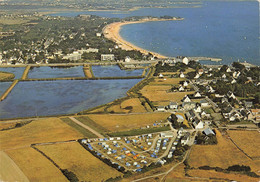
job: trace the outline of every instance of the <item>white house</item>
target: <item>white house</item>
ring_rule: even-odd
[[[177,134],[180,136],[182,136],[184,133],[185,132],[183,128],[182,127],[178,130]]]
[[[201,113],[201,111],[202,111],[200,106],[198,105],[196,105],[194,109],[195,112],[197,113]]]
[[[114,54],[101,54],[101,61],[113,61],[115,58]]]
[[[178,107],[178,106],[177,102],[170,102],[169,107],[168,105],[169,109],[177,109]]]
[[[81,60],[79,59],[81,59],[81,55],[78,51],[74,51],[74,52],[65,56],[63,56],[63,59],[67,59],[71,61]]]
[[[181,140],[181,144],[183,145],[186,145],[188,142],[190,138],[190,134],[188,131],[187,134],[186,132],[184,136]]]
[[[204,111],[201,112],[201,117],[204,117],[208,114]]]
[[[163,106],[158,106],[157,109],[157,111],[165,111],[165,107]]]
[[[183,102],[191,102],[191,100],[187,95],[183,98]]]
[[[236,80],[234,78],[231,82],[231,84],[237,83],[236,82]]]
[[[236,99],[236,97],[233,92],[229,91],[227,94],[228,98],[231,98]]]
[[[188,82],[186,81],[184,81],[183,84],[184,87],[188,86]]]
[[[216,92],[215,91],[212,87],[208,85],[206,88],[207,92],[212,93]]]
[[[211,135],[215,135],[214,131],[210,128],[206,128],[208,129],[203,130],[203,133],[208,136],[208,135],[213,134]]]
[[[184,102],[183,101],[182,106],[184,110],[189,110],[195,108],[196,104],[195,102]]]
[[[185,78],[185,76],[183,72],[180,73],[180,78]]]
[[[212,73],[211,73],[207,75],[207,77],[211,77],[212,75]]]
[[[229,72],[227,73],[232,72],[230,68],[227,68],[226,72]]]
[[[131,58],[128,56],[125,57],[125,62],[131,62]]]
[[[197,79],[201,76],[197,73],[194,78]]]
[[[96,33],[97,38],[98,37],[101,37],[102,34],[100,33]]]
[[[159,76],[159,78],[164,78],[163,74],[160,73]]]
[[[225,73],[224,75],[223,73],[222,78],[225,79],[226,77]]]
[[[201,94],[198,92],[196,92],[194,95],[194,97],[198,97],[196,98],[201,97]]]
[[[202,75],[204,71],[203,69],[199,69],[198,72],[199,75]]]
[[[186,57],[184,57],[182,61],[183,63],[187,65],[189,63],[189,59]]]
[[[174,136],[173,132],[161,132],[160,135],[162,138],[169,138],[174,137]]]
[[[183,92],[185,89],[181,86],[179,86],[178,90],[181,92]]]
[[[204,124],[201,120],[195,119],[196,120],[192,123],[195,129],[202,129],[204,126]]]

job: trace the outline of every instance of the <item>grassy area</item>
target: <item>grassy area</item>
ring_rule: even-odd
[[[226,124],[231,125],[251,125],[249,124],[256,126],[255,123],[254,125],[252,121],[248,121],[242,120],[243,121],[235,122],[229,122]]]
[[[223,117],[221,113],[212,113],[211,115],[213,118],[213,120],[218,121],[223,119]]]
[[[150,100],[150,101],[155,102],[160,102],[164,101],[171,102],[169,101],[177,102],[181,102],[181,101],[185,95],[192,94],[194,94],[194,91],[188,92],[168,92],[168,90],[172,87],[168,86],[151,86],[149,85],[145,87],[141,90],[142,95]]]
[[[128,115],[122,114],[94,114],[88,115],[89,118],[99,125],[108,130],[114,132],[125,131],[133,129],[139,129],[140,127],[144,127],[148,125],[152,125],[155,121],[166,120],[170,115],[170,113],[145,113],[143,114],[126,114]]]
[[[122,182],[127,182],[131,181],[145,177],[150,176],[157,174],[164,173],[170,169],[175,163],[173,162],[168,164],[167,164],[160,167],[158,167],[144,173],[138,173],[134,175],[133,175],[129,178],[123,179]],[[154,182],[152,181],[157,182],[160,180],[154,180],[153,178],[150,178],[145,180],[141,181],[143,182]],[[173,181],[173,178],[171,178],[171,182]],[[174,181],[175,182],[175,178]]]
[[[189,123],[184,114],[185,113],[175,113],[175,115],[179,115],[183,117],[184,119],[183,124],[187,126],[189,128],[190,127]]]
[[[185,177],[185,165],[183,164],[181,164],[178,166],[166,176],[165,180],[166,182],[170,182],[170,180],[178,178],[182,178]]]
[[[78,120],[84,124],[92,128],[97,131],[97,132],[102,133],[108,132],[108,130],[103,127],[95,122],[87,116],[83,116],[79,117],[76,117],[77,121]]]
[[[11,130],[1,131],[0,134],[0,149],[2,150],[9,149],[13,149],[21,147],[27,147],[35,143],[43,143],[48,142],[63,141],[76,139],[81,138],[84,136],[66,124],[58,118],[49,118],[47,119],[42,119],[34,121],[22,127],[16,128]]]
[[[178,75],[182,72],[178,71],[176,72],[162,72],[163,75],[172,75],[177,74]],[[182,73],[186,74],[190,72],[192,72],[196,70],[192,68],[188,68]]]
[[[62,172],[46,158],[40,153],[32,148],[20,148],[22,149],[10,150],[6,152],[15,162],[27,177],[30,181],[68,181],[66,177],[61,173]]]
[[[165,78],[166,80],[159,78],[155,78],[154,82],[151,82],[151,85],[154,85],[152,84],[156,85],[160,84],[165,85],[179,85],[180,82],[186,80],[185,78]]]
[[[211,108],[204,108],[204,109],[207,114],[211,114],[214,113],[213,109]]]
[[[158,78],[154,78],[149,84],[143,87],[140,91],[140,92],[143,96],[147,98],[155,104],[157,103],[157,105],[164,104],[167,102],[173,101],[174,102],[180,102],[185,95],[192,94],[194,93],[194,91],[184,92],[169,92],[173,85],[177,85],[178,86],[180,82],[186,80],[185,78],[168,78],[162,79]]]
[[[102,113],[106,112],[104,111],[106,107],[107,106],[103,106],[101,107],[95,108],[92,110],[88,112],[90,113]]]
[[[0,18],[0,24],[10,25],[19,24],[23,24],[28,22],[30,20],[26,20],[22,18]]]
[[[257,131],[243,131],[233,130],[229,130],[228,133],[229,135],[236,144],[246,153],[250,156],[253,157],[260,157],[260,155],[258,151],[260,151],[260,133]]]
[[[94,76],[91,65],[84,65],[83,69],[85,76],[85,77],[89,78],[93,78]]]
[[[107,109],[108,112],[115,111],[113,112],[126,113],[138,113],[147,112],[143,105],[141,103],[139,99],[140,98],[129,98],[131,99],[124,100],[122,103],[115,105],[112,106]]]
[[[109,178],[119,176],[123,174],[120,172],[104,163],[95,157],[81,146],[79,143],[63,143],[61,144],[49,145],[41,146],[37,146],[37,148],[41,150],[43,152],[55,162],[59,167],[63,169],[67,169],[75,174],[79,180],[80,181],[104,181]],[[68,156],[70,157],[65,157]]]
[[[62,122],[63,121],[70,126],[76,130],[80,133],[85,137],[90,138],[94,138],[98,137],[91,132],[77,124],[70,119],[68,118],[61,118]]]
[[[157,132],[166,131],[170,130],[170,127],[169,126],[165,126],[163,127],[150,128],[146,129],[138,129],[127,131],[118,132],[112,133],[107,134],[110,136],[116,137],[123,136],[131,136],[145,134]]]
[[[10,80],[15,78],[15,75],[13,73],[1,72],[0,73],[0,80]]]
[[[257,171],[260,172],[259,167],[260,161],[253,161],[250,159],[244,154],[229,140],[227,136],[223,136],[218,130],[216,130],[216,134],[218,143],[217,145],[197,145],[193,146],[190,156],[188,160],[189,165],[192,167],[199,168],[197,167],[204,166],[219,167],[225,169],[229,167],[230,166],[238,164],[241,165],[246,165],[251,167],[252,171],[257,173]],[[250,145],[249,142],[248,145]]]

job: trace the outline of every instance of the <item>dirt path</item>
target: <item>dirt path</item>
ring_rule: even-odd
[[[101,138],[105,138],[105,137],[90,127],[82,123],[73,117],[69,117],[69,119],[70,119],[77,124],[88,130],[94,134],[98,137]]]
[[[143,181],[151,178],[158,177],[164,175],[161,179],[162,182],[166,176],[179,165],[183,163],[185,161],[189,154],[191,150],[190,148],[186,153],[183,159],[181,159],[183,160],[179,162],[172,166],[168,171],[154,175],[149,176],[141,178],[134,180],[130,181],[133,182]]]
[[[0,152],[0,181],[16,181],[25,182],[29,182],[29,180],[24,174],[21,170],[15,163],[5,152],[1,151]]]

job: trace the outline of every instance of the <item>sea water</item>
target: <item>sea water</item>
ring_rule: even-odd
[[[78,112],[104,104],[112,101],[119,98],[126,96],[126,92],[137,83],[142,79],[127,79],[125,80],[73,80],[51,81],[41,81],[19,82],[5,100],[0,103],[0,118],[14,118],[21,117],[44,116],[66,114],[70,114]]]

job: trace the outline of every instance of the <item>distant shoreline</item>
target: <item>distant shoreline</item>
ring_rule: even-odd
[[[172,21],[183,20],[183,18],[176,19],[178,18],[170,19],[162,19],[155,18],[151,19],[145,19],[138,21],[119,22],[116,22],[108,25],[103,29],[103,33],[105,37],[113,41],[118,44],[119,47],[125,50],[135,50],[139,51],[144,54],[146,54],[146,55],[150,53],[158,58],[167,58],[167,56],[162,55],[158,53],[146,50],[135,45],[134,44],[127,41],[123,38],[121,37],[120,32],[122,26],[130,24],[134,24],[141,23],[157,21]]]

